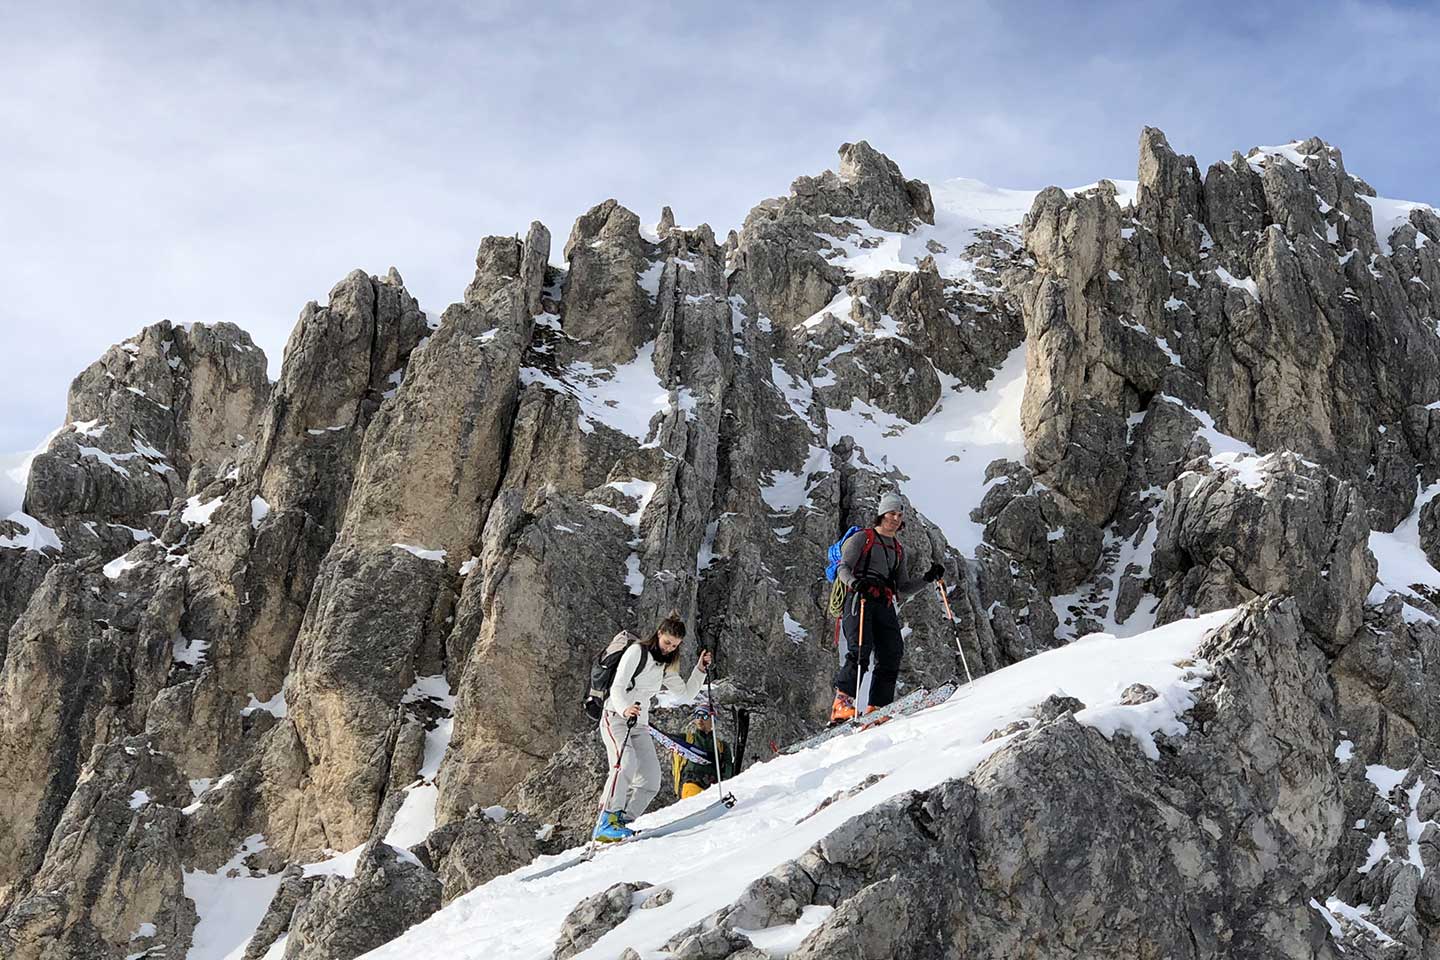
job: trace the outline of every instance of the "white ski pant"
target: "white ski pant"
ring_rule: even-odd
[[[599,731],[607,753],[609,772],[601,798],[601,810],[623,811],[632,819],[642,815],[660,789],[661,773],[653,742],[646,725],[638,724],[631,729],[626,726],[627,718],[605,709]]]

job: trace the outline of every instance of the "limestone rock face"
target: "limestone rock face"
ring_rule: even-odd
[[[499,821],[484,815],[448,823],[433,832],[425,842],[423,854],[442,883],[443,902],[447,903],[494,878],[529,863],[544,851],[547,844],[537,838],[541,825],[525,816],[511,816]]]
[[[1037,260],[1037,271],[1024,292],[1027,351],[1027,381],[1022,413],[1029,462],[1037,477],[1076,505],[1092,524],[1104,524],[1115,510],[1125,479],[1126,419],[1143,398],[1161,390],[1172,366],[1155,336],[1123,313],[1110,286],[1134,260],[1122,241],[1121,214],[1113,185],[1106,181],[1093,190],[1072,197],[1055,187],[1042,191],[1024,222],[1026,247]]]
[[[30,880],[29,893],[18,898],[0,925],[0,948],[6,957],[28,960],[121,956],[152,947],[154,956],[181,959],[195,921],[193,905],[184,897],[177,837],[184,820],[178,809],[191,796],[187,785],[167,759],[153,751],[147,737],[136,736],[96,745],[53,833],[40,871]]]
[[[867,221],[881,230],[906,233],[917,222],[934,223],[934,208],[929,189],[922,181],[904,179],[897,165],[865,141],[840,146],[840,162],[838,175],[828,171],[819,177],[800,177],[792,185],[792,193],[811,211],[839,217],[854,216]]]
[[[544,273],[524,273],[482,303],[452,305],[423,351],[408,364],[403,385],[366,431],[353,494],[334,543],[319,570],[293,656],[287,688],[288,714],[308,759],[309,788],[276,813],[286,824],[295,824],[294,842],[301,851],[348,847],[366,839],[391,780],[388,761],[404,722],[399,702],[426,663],[439,664],[443,625],[455,606],[455,572],[478,539],[487,506],[503,476],[509,424],[517,401],[519,365],[534,321],[527,305],[538,299]],[[541,252],[525,261],[544,263],[550,234],[536,223],[526,244]]]
[[[0,522],[0,953],[29,958],[183,956],[218,928],[204,885],[252,881],[276,892],[249,941],[224,945],[247,956],[358,956],[483,883],[588,838],[605,761],[581,695],[595,651],[621,628],[646,633],[672,609],[688,624],[681,669],[708,647],[722,732],[750,712],[749,763],[824,723],[837,656],[822,557],[845,528],[870,522],[883,494],[902,494],[907,573],[940,563],[945,581],[905,602],[901,690],[998,669],[1089,632],[1132,632],[1208,609],[1249,604],[1203,651],[1185,738],[1161,738],[1158,762],[1077,722],[1085,705],[1059,694],[996,729],[997,752],[970,776],[872,809],[667,944],[675,958],[760,958],[746,932],[795,921],[809,904],[835,908],[793,956],[1280,956],[1381,955],[1377,936],[1309,902],[1365,903],[1408,960],[1429,960],[1440,908],[1434,744],[1440,741],[1440,594],[1378,573],[1368,547],[1440,552],[1430,483],[1440,479],[1439,217],[1419,206],[1400,219],[1319,140],[1259,149],[1205,172],[1149,128],[1141,134],[1138,183],[1040,191],[1024,221],[975,226],[955,204],[961,181],[929,189],[865,142],[843,145],[835,171],[800,178],[724,238],[663,211],[654,228],[611,199],[580,216],[555,264],[547,228],[483,240],[459,303],[427,316],[397,274],[352,273],[300,314],[276,384],[239,330],[159,324],[112,350],[75,382],[67,425],[36,460],[25,510]],[[557,951],[579,950],[644,902],[660,908],[681,889],[603,897],[575,915]],[[684,729],[686,705],[655,709],[661,729]],[[1133,687],[1124,709],[1149,710],[1157,691]]]
[[[1232,606],[1263,593],[1283,593],[1306,598],[1300,613],[1310,631],[1337,646],[1346,644],[1363,623],[1363,605],[1374,581],[1376,564],[1368,548],[1369,531],[1361,499],[1351,484],[1334,478],[1294,454],[1285,453],[1242,463],[1242,468],[1183,474],[1168,487],[1150,573],[1163,585],[1164,598],[1157,613],[1160,623],[1184,617],[1187,610],[1207,612]]]
[[[841,146],[840,173],[828,171],[818,177],[799,177],[791,186],[790,197],[762,202],[746,219],[736,251],[760,311],[784,327],[808,319],[824,307],[847,280],[844,270],[826,260],[824,253],[838,244],[831,242],[860,233],[851,220],[862,220],[879,230],[908,234],[917,222],[934,223],[934,210],[928,187],[918,181],[905,181],[895,163],[863,141]]]
[[[167,511],[172,500],[186,491],[193,479],[202,483],[255,439],[255,428],[269,395],[265,356],[245,332],[231,324],[176,326],[164,320],[110,350],[75,379],[70,388],[65,427],[31,463],[24,511],[56,531],[73,557],[99,553],[106,560],[159,532],[153,511]]]
[[[1420,509],[1418,519],[1418,528],[1420,544],[1432,566],[1440,561],[1440,507],[1435,506],[1435,500],[1430,500]]]
[[[40,549],[18,545],[12,548],[0,548],[0,664],[4,661],[10,628],[28,603],[32,594],[42,581],[47,571],[60,552],[56,549]],[[30,521],[6,519],[0,521],[0,542],[32,542]]]
[[[270,903],[264,916],[251,937],[244,955],[244,960],[261,960],[281,936],[287,935],[296,912],[326,880],[322,877],[305,877],[301,868],[293,866],[285,870],[285,876]]]
[[[941,275],[932,256],[921,259],[915,272],[899,273],[889,272],[854,282],[861,322],[873,329],[882,329],[892,320],[919,352],[931,360],[937,374],[945,374],[972,388],[984,387],[995,369],[1024,337],[1018,307],[993,311]],[[976,268],[979,277],[1010,265],[1019,245],[1004,237],[992,234],[981,237],[973,248]],[[908,419],[918,419],[930,410],[928,406]],[[890,382],[906,381],[903,372]],[[892,346],[904,343],[897,338]]]
[[[1107,186],[1073,197],[1053,188],[1041,193],[1025,222],[1026,246],[1038,263],[1026,292],[1026,326],[1031,348],[1024,411],[1028,456],[1038,478],[1081,506],[1095,523],[1115,512],[1122,486],[1126,419],[1146,409],[1157,393],[1189,398],[1201,387],[1218,430],[1252,445],[1260,453],[1289,449],[1360,485],[1374,526],[1389,530],[1412,509],[1416,466],[1429,473],[1433,456],[1426,418],[1418,413],[1440,393],[1436,339],[1425,325],[1437,306],[1424,278],[1437,252],[1422,233],[1434,214],[1377,239],[1366,185],[1347,174],[1339,150],[1313,138],[1281,148],[1261,148],[1209,169],[1202,181],[1192,158],[1175,155],[1159,131],[1147,128],[1141,136],[1140,180],[1136,202],[1122,206]]]
[[[625,363],[634,358],[636,350],[653,337],[656,302],[659,297],[659,274],[664,261],[657,262],[655,245],[641,237],[639,217],[612,199],[596,206],[578,219],[563,251],[569,266],[564,289],[563,323],[566,335],[592,345],[587,353],[600,363]]]
[[[1384,948],[1408,956],[1427,957],[1437,938],[1436,887],[1430,876],[1440,863],[1432,821],[1440,817],[1435,803],[1433,766],[1425,759],[1440,733],[1440,713],[1430,692],[1439,680],[1434,656],[1440,648],[1440,630],[1429,616],[1419,616],[1395,593],[1382,603],[1367,608],[1365,625],[1337,657],[1330,670],[1339,710],[1339,729],[1335,758],[1345,805],[1345,821],[1351,825],[1335,852],[1334,896],[1346,902],[1378,903],[1377,924],[1400,945]],[[1352,926],[1345,929],[1345,948],[1377,955],[1383,942],[1370,931]],[[1371,856],[1380,847],[1389,847],[1395,854]],[[1430,609],[1426,600],[1415,596],[1412,601]]]
[[[394,269],[384,279],[354,271],[332,289],[326,306],[307,304],[292,335],[272,401],[259,426],[258,439],[229,482],[200,492],[200,501],[220,500],[206,525],[177,527],[165,536],[186,542],[189,599],[181,630],[189,649],[204,650],[187,668],[183,681],[169,686],[149,722],[194,777],[215,777],[243,761],[246,717],[260,721],[252,704],[272,703],[281,693],[295,640],[319,569],[345,514],[364,435],[383,402],[398,389],[410,357],[429,330],[422,312]],[[196,737],[196,728],[212,733],[206,740]]]
[[[0,862],[0,903],[26,891],[35,879],[92,749],[143,732],[145,710],[163,688],[171,666],[172,648],[182,610],[183,574],[173,567],[155,559],[112,577],[65,563],[52,568],[12,630],[0,682]]]
[[[634,907],[634,896],[652,885],[641,882],[623,882],[615,884],[604,891],[582,901],[565,920],[553,956],[555,960],[563,960],[582,952],[625,919]]]
[[[1304,900],[1329,874],[1331,849],[1342,834],[1343,801],[1328,756],[1336,716],[1321,653],[1305,635],[1293,601],[1257,600],[1209,640],[1201,652],[1214,668],[1194,715],[1207,703],[1225,704],[1183,738],[1163,744],[1159,762],[1148,760],[1123,737],[1110,741],[1064,714],[1012,741],[965,779],[948,781],[927,792],[903,794],[843,824],[807,853],[754,882],[734,903],[672,939],[676,944],[792,922],[811,903],[836,908],[791,956],[819,959],[860,944],[866,956],[931,957],[956,952],[979,957],[1074,954],[1096,957],[1251,955],[1309,957],[1319,919]],[[1032,830],[1015,830],[1016,804],[1026,805]],[[1230,845],[1238,830],[1257,837],[1254,848]],[[1204,787],[1217,777],[1230,786],[1222,799]]]
[[[1064,593],[1079,584],[1093,569],[1100,556],[1101,537],[1099,528],[1092,524],[1068,501],[1056,496],[1052,490],[1036,486],[1030,471],[1022,465],[1007,461],[1000,461],[990,466],[992,485],[972,517],[986,524],[986,540],[1015,561],[1024,564],[1028,580],[1052,593]]]
[[[353,878],[327,878],[297,911],[293,919],[283,956],[288,960],[349,960],[389,941],[440,907],[441,885],[437,878],[410,855],[403,855],[382,843],[371,843],[361,852]]]
[[[196,423],[177,417],[171,450],[198,489],[187,500],[184,486],[148,524],[165,542],[143,529],[144,542],[100,571],[100,560],[56,567],[11,635],[0,697],[8,774],[16,779],[4,828],[15,832],[0,873],[0,914],[12,897],[15,911],[35,912],[42,901],[21,898],[43,859],[41,875],[71,878],[80,868],[58,858],[50,833],[83,794],[75,787],[81,759],[110,740],[149,731],[145,748],[178,764],[183,777],[213,780],[239,765],[284,708],[280,690],[312,580],[345,507],[362,430],[403,373],[404,360],[428,330],[424,318],[393,272],[383,280],[354,273],[333,291],[328,307],[308,306],[295,333],[274,401],[263,418],[246,412],[244,445],[215,442],[220,423],[231,424],[245,384],[222,383],[186,348],[196,332],[176,328],[174,343],[161,340],[158,352],[176,361],[164,369],[229,397],[202,412],[198,404],[211,394],[170,396],[178,411],[194,407]],[[263,819],[251,812],[229,817],[222,830],[182,830],[186,860],[214,869]],[[179,860],[159,858],[149,879],[178,908]],[[116,388],[107,400],[112,424],[142,422],[120,401],[138,403],[139,393]],[[67,943],[88,938],[84,904],[68,906]],[[150,340],[169,328],[148,328],[134,349],[111,352],[145,361]],[[194,916],[163,940],[182,953]],[[95,393],[82,376],[72,397],[72,409]],[[265,389],[263,356],[233,344],[259,372]],[[165,802],[173,812],[189,802],[189,790]],[[256,694],[281,706],[245,707]],[[219,476],[222,454],[231,465]]]
[[[226,463],[233,463],[252,440],[269,395],[265,356],[246,333],[230,323],[175,325],[163,320],[111,349],[72,381],[64,424],[30,462],[23,510],[0,520],[0,660],[9,631],[52,562],[97,556],[105,562],[158,535],[173,499],[184,496],[191,481],[202,486]]]
[[[311,302],[303,311],[290,338],[272,403],[262,421],[256,453],[247,472],[267,505],[272,524],[292,511],[307,513],[312,525],[334,532],[344,514],[363,435],[384,401],[399,391],[408,360],[430,331],[425,316],[393,267],[384,279],[354,271],[333,288],[324,307]]]
[[[1365,764],[1388,758],[1397,769],[1408,768],[1410,759],[1440,736],[1440,704],[1425,694],[1440,678],[1440,667],[1430,656],[1440,649],[1440,631],[1436,624],[1410,610],[1399,595],[1392,595],[1384,603],[1366,608],[1365,628],[1358,631],[1334,662],[1331,671],[1341,709],[1341,727],[1362,772]]]
[[[502,494],[492,510],[479,569],[466,578],[457,617],[457,630],[479,629],[473,640],[460,641],[467,650],[456,706],[457,721],[446,766],[441,775],[441,808],[446,819],[498,801],[536,765],[536,758],[556,752],[566,732],[576,730],[586,719],[579,707],[576,679],[586,672],[593,653],[581,638],[594,634],[613,636],[625,622],[631,595],[623,578],[629,552],[625,521],[581,503],[572,506],[559,497],[536,505],[536,513],[525,512],[519,496]],[[597,568],[613,571],[608,583],[586,587],[588,575]],[[611,502],[627,517],[639,513],[638,503],[616,497]],[[554,589],[542,593],[532,589],[534,583],[547,583]]]
[[[726,396],[735,368],[733,304],[727,301],[724,253],[708,229],[671,228],[661,244],[655,336],[628,366],[641,382],[654,385],[657,413],[646,420],[617,418],[587,399],[606,382],[591,374],[600,361],[571,332],[569,299],[561,305],[562,329],[546,328],[528,355],[521,377],[527,384],[518,417],[508,469],[475,554],[479,563],[466,579],[449,645],[460,680],[449,760],[440,777],[442,818],[456,817],[475,804],[494,803],[581,728],[593,729],[579,709],[578,691],[594,652],[594,638],[611,636],[624,626],[644,631],[672,608],[691,618],[702,569],[695,563],[716,512]],[[724,645],[723,637],[706,635],[709,643]]]

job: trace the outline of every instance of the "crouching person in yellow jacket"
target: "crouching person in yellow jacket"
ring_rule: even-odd
[[[707,696],[701,692],[696,699],[692,719],[684,735],[684,742],[695,751],[705,756],[710,761],[702,764],[675,754],[672,765],[673,786],[678,796],[683,799],[697,795],[717,782],[714,754],[717,740],[714,735],[714,707]],[[743,759],[744,741],[749,718],[747,710],[738,713],[738,747],[734,749],[724,740],[718,740],[720,756],[720,771],[726,781],[738,773]]]

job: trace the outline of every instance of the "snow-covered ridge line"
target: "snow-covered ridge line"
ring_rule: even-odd
[[[922,258],[933,257],[939,274],[947,280],[966,283],[988,294],[990,287],[975,277],[975,263],[965,254],[968,248],[986,231],[1008,233],[1018,246],[1020,225],[1041,190],[1022,190],[994,187],[977,180],[956,177],[937,184],[931,190],[935,211],[935,224],[918,224],[911,233],[888,232],[856,218],[837,219],[837,227],[856,231],[846,238],[824,237],[833,249],[827,259],[847,270],[852,279],[875,277],[886,271],[913,272]],[[1122,208],[1133,202],[1138,192],[1138,181],[1113,178],[1117,202]],[[1072,195],[1098,188],[1098,182],[1065,190]]]
[[[1202,641],[1234,614],[1229,610],[1171,624],[1125,640],[1098,633],[980,678],[941,707],[856,736],[840,738],[813,750],[756,764],[726,784],[740,801],[728,815],[700,828],[602,852],[594,861],[529,884],[520,879],[553,860],[547,857],[478,888],[367,957],[384,960],[424,956],[526,960],[549,955],[566,915],[580,899],[603,890],[619,878],[640,878],[672,889],[673,899],[661,908],[638,911],[580,956],[598,960],[631,945],[645,955],[674,933],[735,899],[750,881],[800,854],[846,820],[908,790],[926,790],[949,778],[966,776],[1010,739],[984,740],[990,732],[1029,715],[1050,694],[1063,693],[1089,704],[1075,718],[1109,736],[1134,737],[1142,750],[1154,757],[1154,734],[1184,735],[1183,715],[1207,669],[1192,660]],[[700,809],[714,798],[709,792],[640,819],[638,827],[662,824]],[[1122,691],[1132,683],[1144,683],[1158,691],[1156,700],[1131,706],[1121,703]],[[821,801],[878,773],[883,780],[810,816]],[[787,943],[786,930],[777,928],[764,935]]]

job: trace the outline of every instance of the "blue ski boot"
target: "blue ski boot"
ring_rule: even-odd
[[[601,843],[607,843],[620,841],[632,836],[634,832],[622,823],[620,811],[602,811],[597,821],[592,837],[594,841]]]

